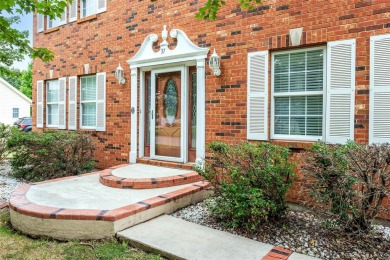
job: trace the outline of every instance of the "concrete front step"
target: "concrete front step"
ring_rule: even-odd
[[[210,184],[206,182],[200,182],[171,187],[152,189],[117,189],[105,186],[99,183],[100,171],[80,176],[75,176],[62,178],[29,185],[24,185],[17,188],[12,195],[9,203],[12,226],[24,233],[35,236],[43,236],[55,238],[60,240],[83,239],[99,239],[107,237],[113,237],[117,232],[161,215],[171,213],[176,210],[202,200],[211,194]]]
[[[169,216],[165,215],[156,218],[149,221],[116,233],[119,238],[145,250],[158,253],[170,259],[185,259],[194,260],[201,259],[216,260],[227,259],[231,260],[252,259],[269,259],[275,256],[275,252],[279,252],[282,250],[275,250],[274,246],[213,229]],[[315,258],[293,252],[290,256],[275,258],[273,259],[307,260]]]
[[[203,180],[202,176],[195,172],[190,170],[176,169],[156,166],[138,163],[136,164],[126,164],[112,167],[101,172],[99,180],[101,184],[114,188],[131,189],[149,189],[169,187],[192,183]]]

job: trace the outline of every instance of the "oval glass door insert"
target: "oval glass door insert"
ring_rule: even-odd
[[[178,92],[176,84],[174,80],[170,79],[167,83],[165,87],[164,94],[164,111],[166,123],[169,126],[173,126],[175,122],[177,116],[178,106]]]

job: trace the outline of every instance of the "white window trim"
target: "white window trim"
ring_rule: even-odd
[[[59,107],[59,94],[60,96],[59,89],[59,80],[57,79],[58,80],[53,80],[47,81],[45,82],[46,102],[46,127],[51,128],[58,128],[58,124],[56,125],[52,124],[48,124],[49,120],[48,119],[49,115],[48,111],[48,105],[56,105],[56,103]],[[58,98],[57,102],[48,102],[48,97],[47,92],[48,94],[48,89],[47,84],[50,82],[57,82],[58,94]]]
[[[271,139],[281,140],[302,141],[312,141],[325,140],[326,107],[326,85],[327,61],[326,59],[327,55],[326,50],[327,52],[326,46],[322,46],[320,47],[302,48],[294,50],[273,52],[271,56],[271,117],[270,119]],[[276,55],[290,53],[305,52],[320,49],[324,51],[323,66],[323,91],[313,91],[309,93],[305,91],[306,92],[278,93],[274,93],[274,56]],[[323,109],[322,136],[312,136],[290,135],[283,135],[274,133],[274,128],[275,106],[274,97],[285,96],[303,96],[320,95],[321,93],[323,96]]]
[[[82,114],[83,110],[82,104],[87,103],[93,103],[97,104],[97,97],[96,95],[95,100],[82,101],[82,93],[81,95],[82,89],[82,78],[89,78],[94,77],[96,78],[95,85],[95,91],[97,91],[97,81],[96,74],[92,75],[84,76],[80,77],[80,83],[79,81],[80,91],[80,111],[79,115],[80,119],[80,129],[85,130],[96,130],[97,121],[96,123],[97,117],[97,107],[95,107],[95,115],[96,113],[95,121],[95,125],[94,127],[90,126],[83,126]]]

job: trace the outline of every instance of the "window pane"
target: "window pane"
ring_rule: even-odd
[[[289,115],[289,97],[276,97],[275,100],[275,115]]]
[[[85,77],[81,78],[81,101],[95,101],[96,99],[96,77],[94,76],[92,77]]]
[[[274,77],[274,92],[288,92],[289,90],[289,82],[288,84],[289,78],[288,73],[283,73],[285,74],[275,74]]]
[[[85,17],[90,15],[98,13],[97,12],[97,0],[82,0],[82,7],[83,5],[82,12],[82,17]]]
[[[290,135],[305,135],[305,118],[303,115],[302,117],[292,116],[290,120]]]
[[[323,96],[308,96],[307,99],[307,115],[322,115],[323,113]]]
[[[305,97],[291,97],[290,101],[291,103],[291,115],[305,115],[305,109],[306,103],[305,105],[306,99]]]
[[[323,50],[313,50],[315,51],[311,51],[307,52],[307,69],[308,71],[317,70],[323,70]]]
[[[294,53],[290,54],[290,71],[295,72],[303,72],[305,71],[306,61],[306,57],[305,59],[306,53],[307,52],[297,52],[299,53]]]
[[[192,94],[191,98],[192,108],[192,114],[191,119],[192,117],[191,124],[191,148],[196,148],[196,130],[197,122],[196,124],[197,110],[197,73],[192,73]]]
[[[49,104],[48,107],[48,124],[51,125],[58,125],[59,118],[58,105],[59,104]]]
[[[95,127],[96,125],[96,103],[85,103],[83,104],[82,105],[82,126],[91,127]]]
[[[289,68],[289,54],[282,54],[280,55],[275,55],[274,58],[274,67],[275,73],[279,73],[288,72]]]
[[[288,92],[296,92],[305,91],[305,72],[300,72],[296,73],[291,73],[290,76],[290,91]]]
[[[275,134],[279,134],[288,135],[289,133],[289,117],[281,116],[275,116]]]
[[[58,102],[58,81],[50,81],[48,82],[47,83],[47,102],[50,103],[54,102]]]
[[[306,90],[309,91],[322,91],[323,87],[323,71],[321,70],[317,71],[308,71],[307,74],[307,81],[306,85],[307,85]]]
[[[308,117],[307,120],[307,135],[316,136],[322,136],[322,124],[323,120],[321,115],[320,117]]]

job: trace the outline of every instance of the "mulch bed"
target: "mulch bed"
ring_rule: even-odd
[[[324,226],[324,219],[310,212],[306,212],[291,210],[279,222],[274,222],[264,223],[255,234],[250,234],[241,229],[232,229],[224,227],[219,221],[212,217],[204,201],[199,203],[182,209],[172,214],[174,216],[192,222],[252,239],[258,241],[278,246],[300,253],[324,259],[376,259],[380,260],[385,259],[390,259],[390,228],[377,225],[374,231],[367,235],[358,237],[352,236],[334,227],[330,227]]]

